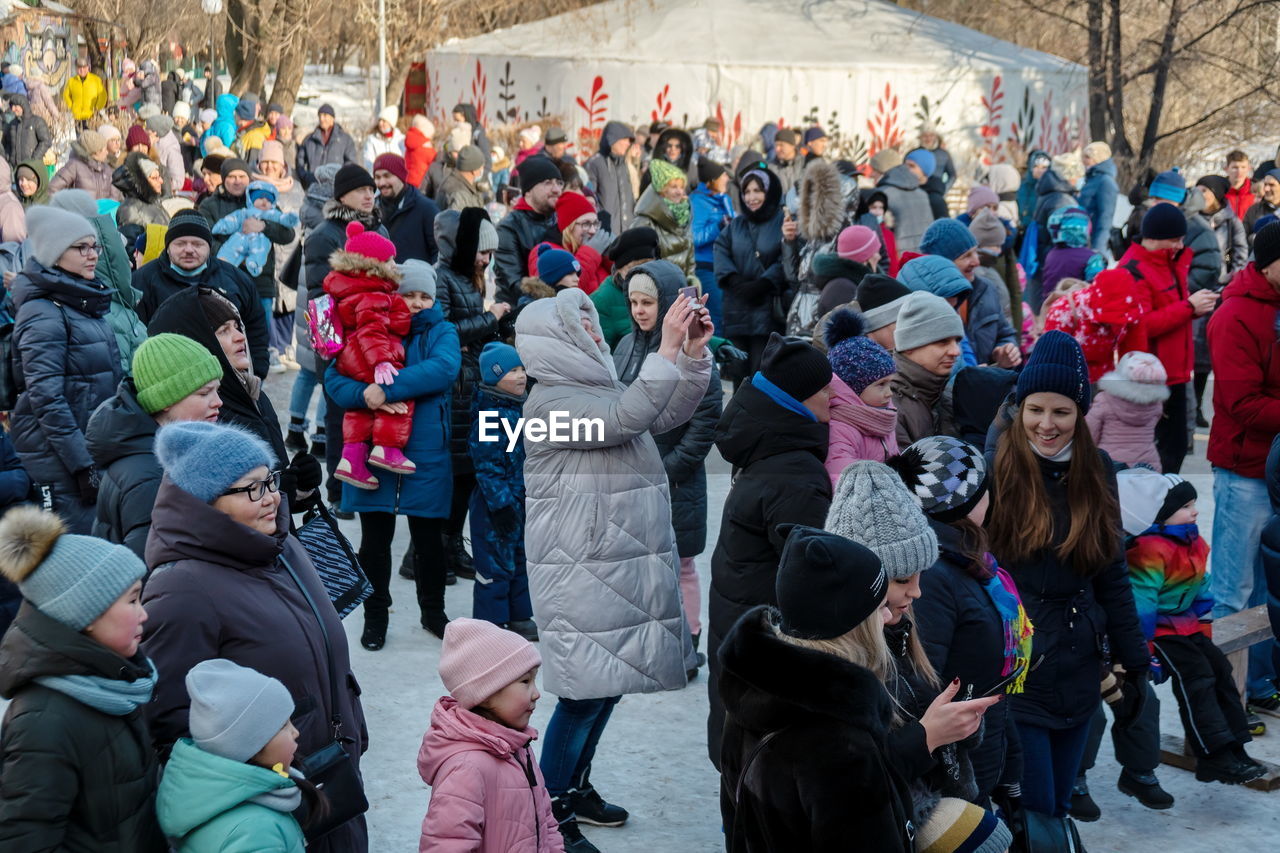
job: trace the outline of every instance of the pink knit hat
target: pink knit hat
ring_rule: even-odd
[[[988,205],[998,205],[1000,200],[996,192],[986,185],[976,185],[970,191],[967,204],[967,211],[971,217],[975,211]]]
[[[438,670],[444,685],[463,708],[474,708],[543,662],[535,646],[520,636],[487,621],[467,618],[455,618],[446,625]]]
[[[346,228],[347,240],[343,250],[352,254],[361,255],[384,263],[394,259],[396,252],[395,246],[391,241],[374,231],[366,231],[360,222],[349,222]]]
[[[840,258],[861,263],[865,263],[880,251],[881,247],[879,238],[873,230],[865,226],[859,225],[852,225],[844,229],[839,235],[837,242],[837,254]]]
[[[1122,356],[1117,364],[1116,371],[1122,378],[1139,383],[1162,386],[1167,383],[1167,372],[1159,359],[1151,354],[1139,351],[1132,351]]]

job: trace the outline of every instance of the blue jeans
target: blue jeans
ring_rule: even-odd
[[[1266,602],[1267,586],[1260,550],[1261,531],[1272,516],[1265,479],[1245,477],[1215,466],[1213,487],[1214,511],[1211,562],[1212,593],[1215,601],[1213,614],[1216,619]],[[1256,698],[1267,697],[1275,692],[1274,680],[1277,675],[1273,661],[1275,640],[1255,644],[1250,648],[1246,695]]]
[[[1027,809],[1053,816],[1065,816],[1070,805],[1072,789],[1085,752],[1092,722],[1087,721],[1072,728],[1064,729],[1051,729],[1019,722],[1017,727],[1023,751],[1022,804]]]
[[[289,406],[289,413],[292,418],[301,419],[304,433],[307,420],[307,414],[313,393],[319,382],[318,376],[313,370],[303,366],[299,370],[292,388]],[[323,424],[326,406],[326,399],[322,392],[318,405],[316,419],[318,424]]]
[[[610,697],[601,699],[575,700],[560,698],[544,733],[544,742],[540,759],[540,767],[543,773],[548,794],[553,798],[563,796],[571,790],[585,786],[598,742],[615,706],[622,697]]]
[[[708,296],[706,306],[716,329],[716,334],[723,336],[722,294],[712,269],[703,269],[699,266],[695,271],[696,276],[700,283],[703,294]]]

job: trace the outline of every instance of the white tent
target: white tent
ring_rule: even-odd
[[[710,116],[722,118],[721,144],[749,144],[766,121],[791,126],[822,124],[841,155],[859,162],[885,146],[913,146],[922,123],[933,123],[961,163],[989,163],[1018,158],[1031,147],[1060,153],[1087,142],[1087,74],[1083,66],[876,0],[809,0],[792,6],[775,0],[611,0],[582,10],[443,45],[428,58],[428,114],[441,121],[456,102],[473,102],[487,124],[559,118],[583,155],[591,153],[604,123],[613,118],[637,125],[660,120],[695,128]]]

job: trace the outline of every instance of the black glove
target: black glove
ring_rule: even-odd
[[[1147,687],[1148,671],[1145,667],[1131,672],[1117,673],[1120,684],[1121,698],[1112,705],[1114,717],[1114,727],[1118,729],[1127,729],[1141,718],[1147,699]]]
[[[765,278],[744,278],[738,282],[737,293],[747,302],[751,304],[760,304],[773,295],[775,291],[775,286],[772,280]]]
[[[91,466],[78,471],[74,474],[77,492],[81,503],[88,506],[95,505],[98,495],[98,489],[100,481],[98,471]]]
[[[299,451],[292,459],[287,470],[293,476],[297,491],[302,492],[309,492],[319,488],[323,477],[323,468],[315,457],[306,451]]]
[[[744,379],[749,357],[748,353],[736,347],[729,343],[725,343],[718,348],[715,353],[715,359],[719,367],[722,378],[734,382]]]
[[[504,539],[515,535],[519,527],[519,514],[515,505],[507,505],[490,512],[490,523],[497,534]]]

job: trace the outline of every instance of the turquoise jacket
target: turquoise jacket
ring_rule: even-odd
[[[293,781],[269,769],[230,760],[199,749],[188,737],[175,742],[158,791],[156,809],[161,828],[182,853],[304,853],[304,838],[302,830],[290,811],[283,811],[249,800],[275,791],[287,795],[286,789],[297,787]]]

